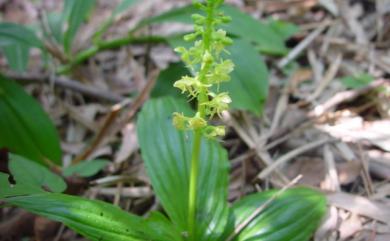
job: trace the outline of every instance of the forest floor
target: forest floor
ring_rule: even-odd
[[[299,175],[303,175],[298,184],[317,188],[326,193],[329,203],[329,214],[312,240],[353,240],[390,241],[390,1],[382,0],[252,0],[231,0],[227,2],[236,6],[258,19],[274,18],[296,24],[300,28],[286,43],[290,53],[283,56],[264,55],[269,72],[269,93],[262,117],[257,116],[245,111],[232,111],[222,119],[229,129],[222,143],[228,149],[231,162],[229,200],[235,200],[248,193],[283,186]],[[169,46],[162,44],[133,44],[114,50],[103,51],[77,67],[71,76],[51,79],[60,86],[56,88],[45,77],[36,61],[30,61],[27,73],[22,76],[9,72],[5,60],[0,58],[0,67],[2,71],[21,80],[23,76],[30,80],[25,89],[39,100],[54,121],[60,133],[65,166],[75,159],[105,158],[112,161],[100,174],[86,180],[71,180],[80,195],[101,199],[117,204],[134,213],[144,215],[158,207],[140,156],[135,127],[137,113],[147,99],[155,84],[158,72],[179,59]],[[3,218],[0,224],[0,232],[5,240],[15,233],[25,233],[38,240],[84,240],[71,231],[51,221],[20,211],[13,211],[12,218]],[[145,0],[122,14],[108,32],[108,37],[120,35],[141,19],[155,15],[190,2],[182,0]],[[49,0],[34,1],[22,0],[0,1],[0,9],[3,20],[26,24],[38,21],[40,10],[51,11],[61,9],[61,1]],[[76,39],[74,49],[81,49],[88,45],[91,35],[102,19],[110,13],[117,1],[100,0],[89,22],[83,26]],[[166,33],[183,26],[161,25],[144,31]],[[125,178],[133,180],[132,185],[124,185]],[[93,89],[92,93],[85,90],[85,86]],[[32,59],[40,57],[31,52]]]

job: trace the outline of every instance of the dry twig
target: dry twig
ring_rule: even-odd
[[[111,110],[101,128],[95,137],[91,145],[81,154],[72,161],[72,163],[77,163],[82,160],[87,159],[89,155],[91,155],[96,148],[101,144],[103,139],[107,135],[108,131],[114,122],[118,115],[120,111],[130,103],[130,100],[125,100],[120,103],[113,106]],[[132,104],[132,105],[128,112],[127,116],[124,121],[120,124],[118,124],[115,133],[119,130],[134,117],[135,114],[142,105],[146,100],[149,94],[155,83],[156,79],[158,75],[158,71],[154,71],[150,76],[148,81],[144,87],[141,92]]]
[[[264,169],[259,173],[257,177],[260,179],[264,179],[265,178],[274,171],[278,169],[276,168],[283,164],[295,157],[305,152],[331,141],[332,140],[328,138],[324,138],[315,142],[309,143],[306,145],[302,146],[287,153],[276,160],[270,165]]]
[[[83,84],[78,81],[67,78],[62,76],[52,77],[48,75],[41,74],[25,73],[27,74],[6,73],[5,76],[9,79],[15,80],[19,82],[26,83],[42,83],[49,84],[53,83],[56,86],[62,87],[70,90],[78,92],[86,96],[99,99],[110,102],[119,102],[124,100],[124,97],[121,96],[108,91],[102,90],[95,87],[89,86]]]

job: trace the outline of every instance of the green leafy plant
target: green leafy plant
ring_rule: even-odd
[[[39,38],[35,35],[33,31],[28,28],[24,26],[13,23],[8,23],[4,22],[0,24],[0,49],[4,54],[8,61],[9,66],[13,69],[19,71],[24,71],[27,66],[30,48],[37,48],[42,49],[43,45]]]
[[[76,65],[82,63],[86,55],[88,56],[96,54],[100,50],[108,47],[99,47],[106,44],[102,42],[102,35],[106,32],[113,22],[115,16],[121,13],[135,3],[137,0],[122,0],[118,6],[113,10],[112,14],[95,33],[93,37],[93,48],[86,51],[77,50],[77,55],[73,46],[75,38],[81,26],[88,18],[96,4],[96,0],[65,0],[63,9],[61,13],[55,12],[51,12],[44,14],[45,18],[43,20],[46,27],[42,28],[28,26],[28,27],[18,24],[5,22],[0,24],[0,50],[6,58],[10,68],[21,73],[27,69],[29,57],[29,50],[32,48],[38,48],[42,53],[43,57],[53,57],[52,59],[59,59],[63,66],[59,67],[57,73],[63,73],[67,72]]]
[[[8,183],[8,175],[0,172],[0,182],[1,186],[0,195],[0,199],[4,197],[21,195],[41,193],[48,191],[59,193],[63,192],[67,186],[63,179],[59,176],[53,173],[49,170],[43,166],[37,163],[15,154],[9,154],[9,163],[8,167],[16,184],[11,187]]]
[[[93,241],[229,241],[252,241],[256,240],[277,241],[307,241],[321,221],[326,209],[326,201],[324,195],[317,191],[305,188],[293,188],[281,191],[275,190],[249,195],[230,207],[227,200],[229,163],[226,150],[219,144],[218,137],[225,135],[225,127],[221,125],[212,125],[212,119],[228,109],[228,105],[231,101],[230,93],[222,89],[223,82],[228,81],[235,65],[227,58],[230,49],[225,47],[233,43],[224,30],[218,29],[219,25],[228,22],[229,18],[220,11],[223,0],[207,0],[202,3],[195,1],[194,6],[201,12],[193,15],[195,23],[194,32],[185,36],[185,40],[194,42],[194,46],[188,48],[182,47],[176,48],[190,72],[175,82],[174,86],[196,102],[196,110],[191,109],[190,105],[182,99],[166,97],[152,99],[145,104],[138,117],[137,133],[143,159],[154,190],[165,212],[153,212],[145,219],[128,213],[110,204],[60,193],[65,187],[61,179],[36,162],[32,164],[26,159],[16,155],[10,155],[10,171],[16,183],[10,185],[8,174],[0,173],[0,199],[7,205],[13,205],[63,223]],[[96,161],[89,167],[93,174],[106,162]],[[64,171],[66,175],[81,173],[78,165]],[[28,168],[38,175],[25,177],[24,168]],[[35,179],[42,175],[45,179]]]
[[[110,162],[107,160],[100,159],[96,159],[96,160],[85,161],[81,161],[80,163],[73,165],[70,166],[64,169],[62,172],[65,177],[76,175],[82,177],[90,177],[96,174]]]
[[[194,73],[194,77],[185,76],[175,82],[174,87],[180,89],[182,93],[187,93],[190,98],[197,100],[197,111],[194,116],[189,117],[177,112],[174,113],[173,122],[174,126],[180,130],[190,130],[194,132],[194,137],[191,158],[189,186],[188,219],[188,229],[190,240],[195,240],[196,204],[198,188],[197,180],[199,175],[199,158],[201,150],[201,145],[202,135],[210,138],[225,135],[225,127],[209,125],[207,119],[216,115],[220,116],[224,110],[226,111],[231,100],[227,92],[218,93],[211,90],[212,86],[230,80],[229,74],[233,71],[234,65],[232,61],[228,59],[224,60],[221,56],[221,52],[225,51],[225,46],[231,44],[232,40],[226,36],[226,32],[221,29],[216,29],[219,24],[229,22],[230,18],[226,16],[221,12],[216,12],[223,1],[208,1],[207,5],[197,4],[199,8],[206,12],[206,16],[194,14],[195,32],[184,36],[185,41],[195,41],[194,46],[188,49],[181,47],[174,49],[180,53],[184,62],[190,70]],[[201,40],[197,40],[199,36]]]
[[[0,75],[0,148],[6,148],[10,151],[17,154],[22,155],[28,158],[44,165],[61,165],[61,154],[60,143],[58,134],[52,122],[45,112],[35,99],[26,93],[22,87],[10,80]]]
[[[107,31],[115,22],[116,17],[137,2],[137,0],[122,0],[107,19],[98,27],[93,35],[88,40],[89,45],[85,48],[76,48],[75,39],[83,23],[87,22],[88,18],[92,14],[96,4],[95,0],[80,1],[76,0],[65,0],[63,12],[50,12],[43,14],[43,24],[36,24],[34,28],[13,23],[0,23],[0,50],[6,58],[10,68],[17,71],[25,71],[28,65],[29,55],[29,49],[34,48],[39,49],[46,63],[58,63],[42,66],[58,74],[71,74],[73,70],[98,53],[106,50],[137,43],[167,43],[173,47],[183,46],[182,34],[171,36],[142,35],[138,30],[147,26],[169,22],[191,23],[191,14],[199,14],[201,10],[191,5],[186,6],[168,11],[160,15],[144,19],[122,37],[108,39],[104,36]],[[221,5],[221,9],[231,17],[232,21],[224,26],[228,35],[235,39],[235,44],[229,47],[230,57],[236,65],[235,69],[231,74],[232,81],[221,84],[221,90],[229,92],[232,100],[231,108],[250,111],[258,115],[261,114],[268,92],[268,72],[263,59],[259,57],[258,52],[273,55],[285,55],[288,51],[285,45],[286,40],[297,32],[298,28],[293,24],[271,19],[263,22],[257,20],[237,8],[227,5]]]
[[[268,95],[268,71],[263,59],[258,53],[282,55],[289,51],[284,44],[285,40],[292,36],[297,31],[297,27],[291,24],[279,21],[271,20],[267,23],[263,23],[246,14],[234,7],[226,5],[221,5],[220,9],[231,17],[231,21],[222,25],[228,35],[234,39],[235,44],[227,47],[227,49],[230,53],[229,57],[235,64],[235,68],[231,75],[232,81],[221,83],[220,87],[222,91],[228,92],[232,100],[231,109],[247,110],[258,115],[262,113],[263,107]],[[139,24],[138,27],[154,24],[176,22],[185,23],[187,24],[191,22],[190,14],[198,14],[202,11],[191,5],[175,9],[154,17],[146,19]],[[178,74],[186,71],[184,64],[181,70],[179,64],[173,64],[162,73],[155,89],[159,96],[177,94],[168,87],[172,85],[173,78],[166,79],[165,76],[168,72],[179,78]],[[181,34],[165,37],[166,41],[174,48],[181,46],[188,46],[190,44],[184,41]]]
[[[359,73],[361,74],[357,74],[349,76],[343,77],[341,80],[341,82],[345,87],[354,89],[359,88],[366,86],[371,83],[374,79],[373,76],[370,75],[366,73]]]

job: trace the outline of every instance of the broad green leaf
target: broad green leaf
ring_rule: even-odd
[[[10,154],[9,157],[10,161],[9,166],[10,171],[14,179],[17,184],[22,184],[25,186],[29,186],[32,188],[36,189],[36,188],[53,192],[57,192],[59,193],[65,191],[66,187],[66,184],[63,179],[59,176],[55,174],[45,167],[33,161],[24,158],[24,157],[13,154]]]
[[[22,208],[35,214],[43,216],[53,220],[62,222],[69,227],[92,241],[146,241],[144,232],[148,232],[143,228],[143,220],[122,210],[115,206],[101,201],[92,200],[63,194],[51,193],[36,194],[9,198],[3,200],[7,203]]]
[[[234,71],[231,74],[231,80],[221,85],[221,90],[229,92],[232,99],[231,107],[236,109],[249,110],[256,114],[261,114],[268,96],[268,71],[263,59],[255,50],[252,45],[243,40],[236,39],[233,44],[233,45],[228,48],[230,55],[225,58],[231,58],[235,65]]]
[[[151,17],[143,20],[136,26],[136,28],[140,28],[149,25],[162,23],[167,22],[179,22],[188,24],[192,24],[193,22],[191,18],[191,15],[196,13],[200,13],[201,12],[192,5],[188,5],[183,7],[173,9],[156,16]]]
[[[36,187],[32,188],[31,186],[18,183],[16,184],[10,184],[9,179],[11,178],[8,174],[0,172],[0,200],[6,198],[6,197],[10,197],[22,195],[44,192],[41,188]]]
[[[21,72],[26,70],[29,58],[29,51],[31,47],[43,48],[43,45],[40,39],[36,36],[34,32],[25,26],[13,23],[3,22],[5,23],[0,23],[0,48],[4,54],[11,69]]]
[[[0,76],[0,148],[6,147],[12,152],[23,156],[46,165],[47,159],[56,164],[61,165],[61,152],[59,138],[55,128],[53,124],[47,115],[35,99],[30,96],[18,85],[13,81]]]
[[[10,45],[1,48],[7,60],[9,67],[15,71],[20,72],[22,72],[26,70],[28,64],[29,56],[29,48],[24,45],[18,44],[13,44],[15,45]]]
[[[271,27],[272,29],[286,41],[287,40],[297,33],[299,31],[299,27],[296,25],[292,23],[291,23],[281,20],[272,19],[268,21],[267,25]]]
[[[326,198],[322,193],[306,188],[294,188],[286,191],[279,196],[267,206],[263,210],[259,215],[252,220],[236,237],[233,241],[308,241],[320,224],[326,212]],[[234,228],[244,222],[258,208],[277,193],[277,190],[274,190],[250,195],[245,197],[233,205],[225,235],[219,240],[225,240],[230,234],[234,232]]]
[[[0,199],[16,196],[31,194],[42,193],[47,191],[56,192],[64,192],[67,186],[63,179],[57,175],[53,173],[45,167],[35,162],[28,160],[23,157],[13,154],[9,154],[9,169],[12,175],[12,179],[15,183],[11,184],[10,182],[9,175],[4,173],[0,173]]]
[[[186,102],[169,97],[165,98],[153,99],[147,102],[140,113],[137,123],[137,132],[142,155],[149,176],[156,194],[171,220],[179,229],[182,234],[188,231],[188,221],[189,169],[193,137],[192,133],[179,131],[172,126],[172,113],[176,111],[189,115],[193,113]],[[195,239],[205,241],[217,240],[224,230],[228,213],[227,198],[228,166],[227,154],[217,141],[202,139],[199,167],[197,210],[197,218],[195,230]]]
[[[120,14],[125,11],[139,1],[137,0],[122,0],[117,6],[114,10],[113,13],[114,16]]]
[[[371,83],[374,79],[373,76],[365,73],[359,73],[361,74],[357,74],[345,77],[341,79],[342,84],[348,88],[350,88],[354,89],[364,87]]]
[[[93,40],[95,43],[99,43],[101,40],[102,35],[107,31],[114,21],[114,18],[118,15],[124,12],[136,3],[139,1],[137,0],[122,0],[115,8],[109,18],[108,18],[103,22],[99,28],[94,34]]]
[[[6,47],[10,45],[22,45],[26,47],[36,47],[41,48],[43,45],[41,41],[35,34],[35,33],[26,27],[22,25],[16,24],[15,23],[3,22],[4,23],[0,23],[0,46],[2,47]]]
[[[284,40],[284,36],[275,31],[274,27],[255,19],[249,15],[240,11],[239,9],[228,5],[225,5],[220,8],[224,13],[232,18],[232,22],[221,27],[231,34],[239,37],[256,44],[262,52],[281,55],[286,54],[289,50],[285,47]],[[179,22],[192,24],[191,14],[200,13],[194,6],[190,5],[180,8],[174,9],[157,16],[141,21],[137,28],[152,24],[167,22]]]
[[[257,52],[251,44],[244,40],[235,39],[233,45],[227,48],[230,53],[224,57],[231,59],[235,65],[234,70],[231,74],[231,80],[220,85],[220,91],[227,91],[232,99],[231,108],[235,109],[248,110],[258,115],[263,112],[262,111],[268,96],[268,71],[263,59]],[[173,48],[180,46],[188,46],[188,42],[186,42],[179,36],[176,36],[168,39],[168,41]],[[164,84],[164,88],[168,88],[170,87]],[[180,65],[178,65],[176,71],[178,71]],[[163,91],[167,93],[171,93],[175,90],[171,92]]]
[[[49,29],[51,34],[58,43],[62,44],[63,42],[63,28],[64,18],[63,14],[55,12],[51,12],[47,14],[47,20]]]
[[[238,36],[248,41],[256,44],[262,52],[269,54],[273,54],[282,55],[286,54],[288,50],[285,45],[284,40],[274,29],[266,24],[255,19],[249,15],[232,6],[225,5],[221,10],[227,15],[232,18],[232,22],[226,26],[226,30],[230,33]]]
[[[81,177],[90,177],[96,174],[106,166],[110,162],[107,160],[98,159],[94,160],[88,161],[83,161],[75,165],[71,166],[70,166],[63,170],[63,175],[66,176],[77,175]]]
[[[160,72],[160,74],[157,79],[156,84],[151,93],[151,97],[156,98],[156,97],[160,97],[168,95],[179,98],[184,98],[184,97],[183,93],[182,95],[179,89],[173,87],[174,82],[180,79],[182,76],[187,75],[191,75],[190,73],[182,62],[177,62],[179,63],[173,63],[168,66],[168,68]]]
[[[148,239],[155,241],[183,241],[182,235],[181,235],[179,231],[166,217],[162,214],[158,212],[152,212],[146,220],[145,219],[144,228],[145,230],[149,230],[147,234]]]
[[[70,54],[71,50],[71,46],[74,38],[78,30],[82,23],[90,12],[94,6],[96,2],[95,0],[66,0],[64,4],[64,14],[67,24],[67,28],[64,34],[64,48],[66,53]]]

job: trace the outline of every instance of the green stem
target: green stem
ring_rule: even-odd
[[[194,141],[192,150],[191,165],[190,175],[189,192],[189,214],[188,218],[189,236],[189,240],[195,241],[195,233],[196,211],[197,189],[197,184],[199,164],[199,157],[201,149],[201,144],[202,134],[200,130],[195,130],[194,137]],[[209,3],[207,7],[206,28],[203,37],[203,55],[207,50],[210,54],[213,28],[214,7],[213,3]],[[201,118],[205,118],[206,114],[205,106],[203,105],[208,99],[208,93],[207,89],[202,89],[204,90],[199,91],[199,95],[197,99],[198,103],[197,108]],[[202,67],[199,73],[199,80],[203,83],[207,83],[206,76],[211,66],[210,63],[205,63]]]
[[[188,218],[189,232],[190,240],[194,241],[194,237],[196,214],[196,199],[197,191],[196,193],[197,185],[197,180],[199,168],[199,157],[201,146],[201,141],[202,133],[198,130],[196,130],[194,136],[194,140],[192,150],[191,165],[190,174],[189,197],[189,214]]]
[[[58,69],[57,74],[64,74],[72,70],[76,66],[84,62],[95,55],[99,52],[104,50],[120,48],[121,47],[129,44],[150,43],[161,43],[167,41],[163,37],[157,36],[151,36],[139,37],[127,36],[129,37],[120,38],[106,41],[102,41],[95,45],[89,48],[78,53],[74,59],[68,64],[63,66]]]

